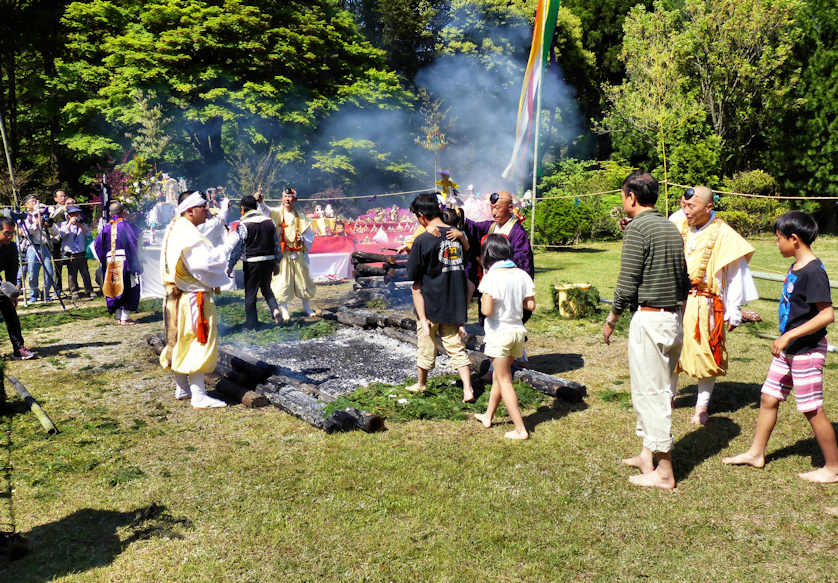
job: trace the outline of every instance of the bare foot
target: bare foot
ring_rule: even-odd
[[[729,465],[749,465],[758,468],[763,468],[765,464],[765,460],[763,455],[758,456],[750,453],[749,451],[735,456],[722,458],[722,463]]]
[[[695,412],[691,419],[691,423],[694,425],[705,425],[709,418],[709,416],[706,410],[704,410]]]
[[[485,428],[490,428],[492,424],[492,418],[488,414],[482,413],[476,413],[472,415],[476,420],[480,421]]]
[[[475,400],[474,393],[473,395],[473,390],[467,390],[469,391],[464,390],[462,402],[465,403],[473,403]]]
[[[799,473],[798,476],[803,479],[811,482],[820,483],[838,483],[838,473],[825,467],[816,470],[804,473]]]
[[[630,476],[629,481],[634,485],[646,487],[654,487],[671,490],[675,488],[675,481],[673,476],[661,476],[659,472],[656,470],[651,472],[647,473]]]
[[[419,385],[419,383],[415,383],[415,384],[405,387],[405,390],[409,392],[416,393],[421,393],[425,391],[426,387],[422,386]]]
[[[620,461],[625,465],[637,468],[644,474],[652,472],[654,468],[653,458],[649,455],[644,455],[642,453],[631,458],[625,458]]]
[[[505,433],[504,437],[507,439],[520,440],[524,440],[528,439],[529,435],[526,431],[521,432],[517,430],[512,430]]]

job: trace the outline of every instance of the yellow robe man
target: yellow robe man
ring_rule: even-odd
[[[218,325],[213,293],[215,289],[229,282],[225,273],[227,250],[221,246],[215,248],[186,216],[178,216],[167,229],[161,252],[161,278],[166,291],[165,316],[166,345],[160,356],[160,365],[174,373],[176,385],[175,397],[179,399],[191,398],[193,408],[223,407],[224,403],[205,394],[204,375],[215,370],[218,353]],[[188,204],[189,197],[177,208],[182,209],[184,204]]]
[[[727,373],[728,359],[726,348],[725,315],[737,308],[729,297],[730,278],[722,271],[741,260],[749,261],[755,249],[719,217],[715,216],[705,227],[696,233],[691,233],[686,221],[681,222],[678,226],[685,240],[685,255],[692,287],[686,303],[684,318],[684,343],[679,361],[678,370],[698,379],[723,375]],[[721,330],[721,334],[713,338],[713,329]],[[743,305],[745,296],[737,296]],[[716,345],[711,347],[711,337]]]
[[[283,204],[279,207],[270,208],[261,201],[259,209],[273,220],[278,231],[283,256],[279,268],[279,273],[273,277],[271,287],[279,304],[282,319],[287,321],[290,317],[287,303],[296,297],[302,300],[303,310],[308,316],[317,315],[308,302],[315,296],[316,287],[311,277],[308,262],[308,248],[314,240],[310,222],[293,207],[296,196],[292,189],[287,189],[283,194]],[[286,198],[291,202],[286,205]]]

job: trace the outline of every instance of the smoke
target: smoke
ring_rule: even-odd
[[[503,188],[519,194],[530,186],[532,167],[532,138],[527,148],[527,159],[521,161],[510,179],[500,177],[512,154],[521,87],[532,36],[532,27],[521,19],[511,19],[507,25],[488,27],[489,17],[477,18],[456,13],[449,27],[478,47],[474,52],[442,55],[416,75],[412,91],[417,95],[424,91],[447,115],[440,125],[447,139],[446,147],[435,154],[423,147],[425,119],[418,106],[413,108],[391,104],[387,107],[346,105],[323,121],[307,146],[312,153],[304,163],[280,165],[273,190],[291,183],[296,187],[302,202],[311,194],[332,191],[352,195],[432,188],[439,176],[434,169],[450,169],[452,179],[462,187],[472,183],[482,194]],[[575,100],[575,90],[563,80],[562,68],[550,62],[544,76],[542,90],[542,120],[538,154],[543,165],[574,149],[574,144],[585,131],[585,123]],[[372,206],[407,205],[412,196],[345,202],[346,209],[363,211]],[[201,175],[208,178],[194,180],[194,187],[202,187],[206,180],[216,184],[222,182],[214,178],[230,169],[226,168],[202,168]],[[238,194],[231,174],[226,183],[231,194]],[[189,174],[188,170],[171,168],[172,174]],[[247,140],[247,133],[243,132],[236,139]]]
[[[441,112],[448,112],[440,124],[448,144],[436,154],[437,169],[450,169],[452,179],[462,187],[471,183],[482,193],[500,189],[521,192],[530,185],[532,168],[532,144],[528,145],[527,156],[509,179],[502,179],[501,174],[508,163],[513,149],[519,99],[531,38],[531,28],[518,23],[487,29],[482,20],[479,36],[501,42],[506,51],[443,55],[420,71],[414,81],[418,92],[425,91],[432,100],[439,100]],[[351,160],[358,172],[344,186],[359,189],[360,193],[428,187],[436,180],[434,154],[417,143],[425,140],[424,120],[420,111],[360,109],[354,106],[337,111],[320,129],[317,148],[323,155],[319,163],[340,173],[340,163]],[[574,142],[584,131],[584,120],[575,101],[575,90],[563,81],[560,67],[552,62],[545,73],[542,91],[542,123],[539,150],[540,160],[549,162],[572,147]]]

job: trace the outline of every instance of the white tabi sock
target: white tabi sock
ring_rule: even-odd
[[[282,301],[279,305],[279,307],[282,321],[288,321],[290,318],[290,314],[286,303]]]
[[[715,381],[715,377],[708,377],[710,378],[698,379],[698,390],[697,395],[696,408],[701,408],[708,409],[710,400],[714,387]]]
[[[178,400],[183,400],[188,398],[192,395],[189,386],[188,375],[178,373],[174,373],[174,378],[176,386],[175,397]]]
[[[227,407],[225,402],[214,398],[207,395],[205,388],[205,377],[204,373],[194,373],[190,375],[191,402],[192,408],[214,408]]]
[[[309,301],[304,299],[302,302],[303,310],[308,316],[312,316],[316,315],[316,313],[311,307]]]

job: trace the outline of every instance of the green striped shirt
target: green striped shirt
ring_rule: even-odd
[[[679,230],[654,208],[641,213],[630,222],[624,233],[620,270],[614,297],[612,311],[619,316],[627,307],[633,309],[640,305],[655,307],[670,307],[681,306],[686,298],[690,287],[684,252],[684,244]]]

